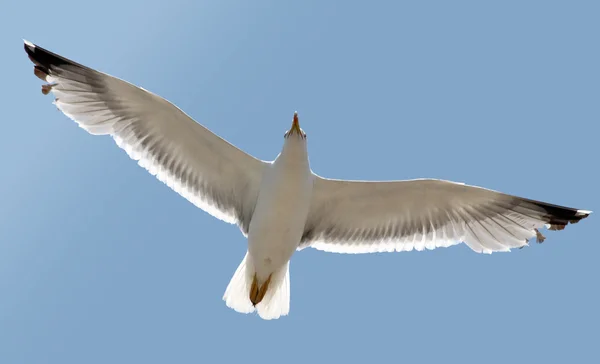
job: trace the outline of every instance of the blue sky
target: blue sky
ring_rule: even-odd
[[[278,154],[294,110],[299,110],[302,128],[308,133],[312,168],[318,174],[333,178],[376,179],[443,178],[487,187],[526,197],[590,210],[599,210],[598,117],[600,51],[597,46],[599,3],[592,1],[386,1],[111,1],[92,3],[70,0],[53,3],[36,1],[4,3],[0,25],[3,76],[0,204],[0,362],[12,364],[254,362],[442,362],[596,362],[600,299],[596,215],[561,232],[548,232],[546,243],[506,254],[478,255],[463,245],[433,251],[366,255],[336,255],[307,249],[295,256],[291,265],[291,316],[269,322],[232,311],[220,300],[227,284],[244,255],[247,243],[236,227],[222,223],[193,206],[132,162],[108,137],[91,137],[60,113],[40,91],[40,83],[22,49],[22,37],[72,59],[137,84],[172,101],[205,126],[251,154],[270,161]]]

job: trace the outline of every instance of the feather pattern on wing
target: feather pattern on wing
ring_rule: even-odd
[[[54,103],[62,112],[91,134],[100,135],[111,135],[119,146],[127,152],[129,156],[167,185],[201,209],[222,220],[239,225],[243,233],[247,234],[249,224],[255,205],[265,163],[241,151],[196,122],[167,100],[124,81],[69,60],[26,41],[25,50],[34,64],[34,72],[37,77],[48,82],[42,89],[43,94],[54,93],[56,99]]]
[[[482,188],[441,180],[428,179],[401,181],[378,182],[333,180],[315,176],[315,181],[309,216],[299,249],[310,247],[330,252],[345,253],[363,253],[420,250],[451,246],[463,242],[476,252],[490,253],[497,251],[508,251],[528,244],[528,240],[535,237],[539,243],[545,239],[538,229],[545,226],[555,230],[560,230],[570,223],[575,223],[589,215],[589,211],[578,210],[513,196]]]

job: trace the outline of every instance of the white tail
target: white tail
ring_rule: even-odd
[[[226,289],[223,299],[227,306],[240,313],[251,313],[256,309],[260,317],[267,320],[276,319],[289,313],[290,303],[290,294],[289,261],[277,271],[273,273],[267,292],[261,302],[254,307],[249,299],[250,290],[255,271],[253,263],[247,252],[244,258],[238,267]]]
[[[251,260],[247,252],[244,258],[238,267],[226,289],[223,298],[227,306],[240,313],[249,313],[254,312],[255,308],[251,302],[249,296],[250,289],[254,272],[254,267]]]

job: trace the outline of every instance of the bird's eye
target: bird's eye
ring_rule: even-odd
[[[284,138],[287,138],[289,133],[289,131],[286,131],[284,134]]]

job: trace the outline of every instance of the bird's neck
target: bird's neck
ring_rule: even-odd
[[[305,140],[297,139],[288,139],[284,144],[283,148],[280,154],[277,159],[277,161],[283,161],[287,164],[302,165],[309,166],[308,154],[307,149],[307,144]]]

